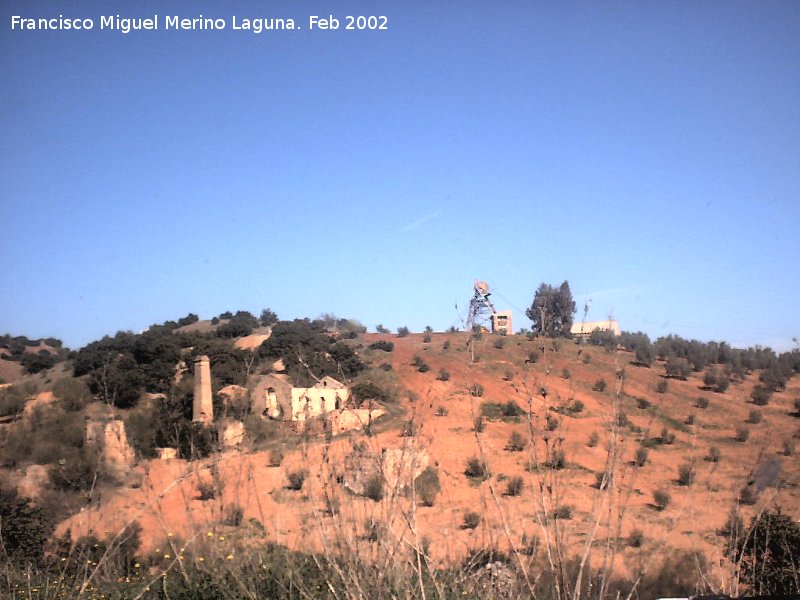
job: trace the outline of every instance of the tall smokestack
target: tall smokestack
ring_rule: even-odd
[[[211,383],[210,363],[208,356],[199,356],[195,359],[194,366],[194,387],[193,410],[193,421],[208,424],[213,423],[213,407]]]

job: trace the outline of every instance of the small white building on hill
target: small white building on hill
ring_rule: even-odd
[[[620,336],[620,329],[617,321],[612,319],[613,320],[573,323],[571,330],[571,334],[576,337],[589,337],[593,331],[598,330],[602,332],[611,332],[616,336]]]

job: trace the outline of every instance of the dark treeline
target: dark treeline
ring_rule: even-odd
[[[590,344],[611,348],[621,347],[636,354],[634,364],[649,367],[656,360],[666,361],[668,368],[667,375],[685,378],[687,369],[694,372],[718,372],[728,377],[742,379],[754,371],[761,370],[760,380],[765,387],[772,391],[783,390],[789,378],[800,371],[800,350],[796,349],[778,355],[770,348],[757,346],[744,349],[734,348],[725,342],[703,342],[696,340],[688,340],[676,335],[661,336],[652,342],[647,334],[640,332],[623,332],[617,337],[612,333],[595,330],[588,339]]]
[[[25,336],[13,336],[9,334],[5,334],[0,337],[0,349],[5,350],[0,356],[3,360],[19,362],[27,373],[32,374],[51,368],[56,364],[64,360],[68,355],[68,349],[64,348],[61,340],[53,337],[45,338],[31,339]],[[49,347],[34,350],[43,345]]]

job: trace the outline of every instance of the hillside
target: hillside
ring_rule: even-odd
[[[391,374],[398,391],[386,417],[374,423],[369,434],[357,430],[328,438],[316,422],[277,425],[257,443],[250,437],[240,450],[228,450],[201,460],[143,460],[120,487],[108,486],[85,509],[60,524],[57,532],[106,537],[136,520],[142,527],[142,549],[156,569],[169,567],[185,542],[187,557],[233,557],[258,540],[273,541],[295,550],[356,552],[379,561],[406,548],[424,546],[433,564],[453,564],[481,547],[566,558],[587,554],[595,570],[610,560],[617,576],[632,577],[681,550],[700,557],[706,589],[721,590],[731,581],[732,569],[724,554],[726,535],[719,533],[735,506],[746,523],[761,509],[778,505],[796,519],[800,514],[800,456],[794,450],[800,424],[793,402],[800,396],[800,381],[796,376],[764,406],[754,406],[750,398],[760,373],[754,371],[719,394],[704,388],[703,373],[690,373],[686,380],[664,378],[664,364],[657,360],[650,368],[635,365],[632,353],[560,340],[540,342],[523,337],[434,333],[430,336],[365,334],[349,342],[371,368],[361,379]],[[349,492],[341,483],[354,468],[353,456],[367,460],[398,448],[400,477],[386,475],[377,501]],[[427,463],[437,472],[442,489],[429,507],[400,486],[410,484]],[[465,476],[471,458],[486,466],[488,478]],[[307,470],[299,490],[287,489],[291,475]],[[391,353],[367,347],[380,340],[394,343]],[[663,509],[654,495],[657,491],[666,492]],[[668,383],[664,393],[655,391],[662,380]],[[483,428],[474,424],[483,412]]]

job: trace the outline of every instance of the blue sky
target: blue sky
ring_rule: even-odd
[[[0,6],[0,220],[0,331],[37,337],[54,335],[74,348],[120,329],[138,330],[192,311],[207,319],[226,310],[272,308],[284,319],[333,312],[375,326],[447,329],[465,314],[474,278],[490,282],[498,308],[513,309],[516,327],[531,326],[523,313],[540,282],[569,281],[580,308],[591,298],[590,320],[615,316],[625,330],[790,349],[800,327],[800,2],[492,2],[453,1],[89,2],[5,0]],[[91,31],[12,31],[11,16],[59,17],[93,18]],[[98,29],[101,14],[137,17],[160,15],[162,30],[128,33]],[[293,17],[300,30],[256,33],[231,30],[232,17]],[[200,16],[226,19],[223,31],[164,31],[166,15]],[[389,31],[344,31],[347,14],[387,15]],[[336,31],[308,31],[308,16],[337,14],[343,27]]]

